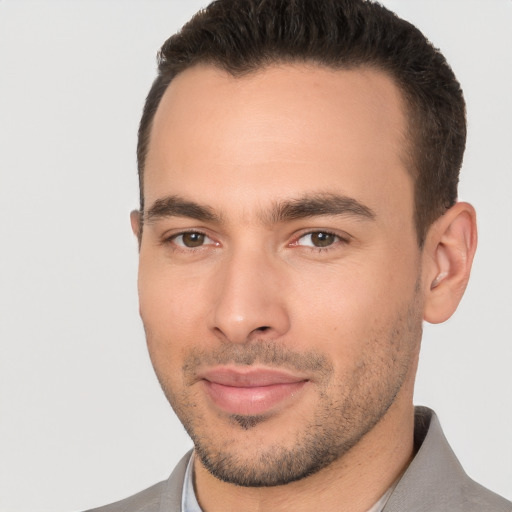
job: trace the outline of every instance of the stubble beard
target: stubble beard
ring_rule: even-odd
[[[414,298],[397,316],[396,321],[365,341],[365,357],[349,375],[335,375],[332,364],[326,356],[314,352],[300,353],[289,350],[274,342],[262,340],[247,345],[229,344],[212,351],[192,350],[183,365],[184,389],[177,394],[163,376],[159,376],[160,383],[167,398],[194,443],[196,453],[204,467],[219,480],[244,487],[269,487],[288,484],[314,474],[340,459],[364,437],[386,414],[406,380],[417,356],[422,330],[421,310],[417,293]],[[230,439],[222,441],[222,433],[216,430],[214,421],[206,421],[187,384],[192,381],[195,370],[200,364],[225,364],[229,363],[241,365],[263,364],[300,371],[309,370],[315,374],[318,399],[314,416],[297,430],[294,440],[286,438],[286,444],[277,442],[251,451]],[[234,428],[248,432],[248,436],[269,419],[266,414],[258,415],[231,415],[228,419]],[[276,431],[276,438],[281,438],[280,433]]]

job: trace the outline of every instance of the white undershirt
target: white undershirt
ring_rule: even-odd
[[[194,454],[192,454],[189,460],[185,474],[182,495],[182,501],[181,506],[182,512],[203,512],[200,507],[197,500],[193,486],[193,464]]]
[[[182,502],[181,504],[182,512],[203,512],[198,503],[193,486],[193,462],[194,456],[192,455],[189,460],[185,474],[182,495]],[[367,512],[382,512],[383,509],[394,489],[395,485],[393,485]]]

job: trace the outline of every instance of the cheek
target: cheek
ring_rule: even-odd
[[[161,325],[169,335],[178,330],[184,325],[190,325],[202,303],[200,299],[204,294],[203,286],[204,280],[180,268],[174,268],[163,257],[141,254],[139,265],[138,286],[140,307],[142,319],[154,329]]]
[[[376,257],[373,265],[370,256],[362,263],[353,263],[324,269],[321,276],[313,273],[301,273],[300,290],[307,290],[296,297],[290,310],[293,315],[292,323],[296,328],[296,334],[308,348],[315,344],[317,349],[337,359],[338,363],[345,366],[357,360],[365,350],[374,350],[376,341],[385,343],[398,317],[407,305],[408,299],[414,296],[418,271],[417,266],[410,261],[397,261],[396,257],[392,255],[386,258]]]
[[[199,298],[203,295],[193,280],[180,278],[163,266],[159,266],[154,259],[148,263],[141,257],[138,282],[140,313],[144,325],[149,353],[154,367],[161,380],[172,378],[177,375],[187,351],[205,336],[201,330],[205,326],[199,319],[205,315],[203,305]]]

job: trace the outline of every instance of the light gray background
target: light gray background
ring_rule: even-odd
[[[136,284],[137,247],[129,228],[129,211],[138,205],[135,157],[136,133],[142,103],[155,73],[155,51],[205,0],[141,1],[36,1],[0,0],[0,351],[0,511],[5,512],[74,511],[120,499],[166,477],[177,460],[192,445],[160,391],[149,362],[137,309]],[[383,3],[419,26],[446,55],[464,87],[468,105],[469,139],[461,186],[461,199],[470,200],[479,211],[480,245],[470,286],[457,314],[444,325],[426,327],[415,401],[435,408],[455,451],[472,477],[512,500],[512,338],[510,331],[512,296],[512,104],[511,97],[512,3],[508,0],[388,0]]]

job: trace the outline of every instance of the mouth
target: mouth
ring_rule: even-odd
[[[243,415],[259,415],[264,414],[295,399],[309,381],[306,377],[291,374],[277,369],[259,368],[242,369],[237,367],[218,367],[201,372],[200,377],[207,395],[216,407],[230,414]]]

